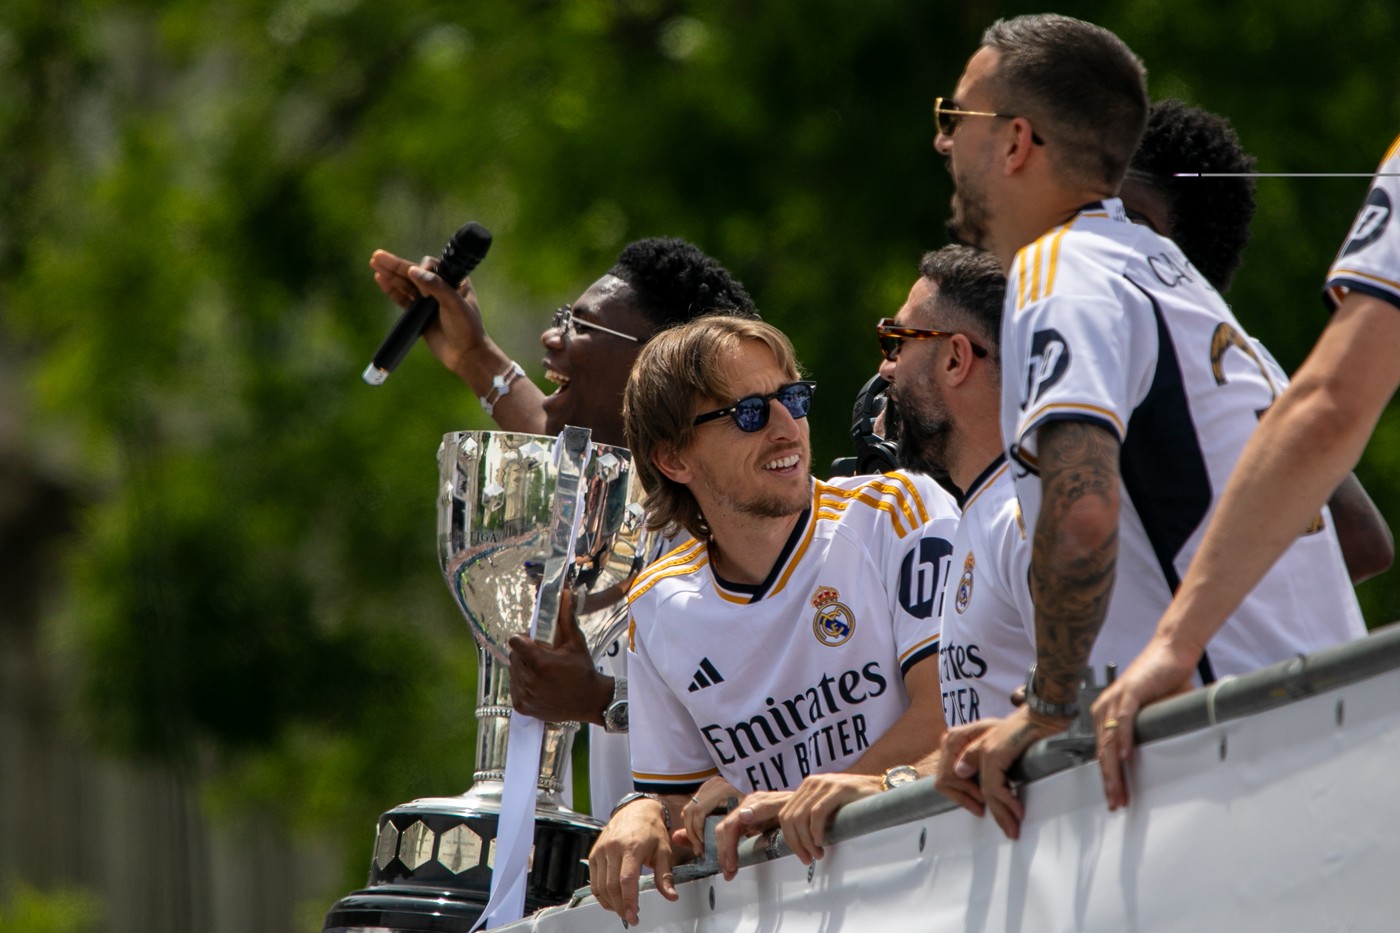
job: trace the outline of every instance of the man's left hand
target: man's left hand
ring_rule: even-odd
[[[1039,740],[1063,732],[1071,720],[1042,717],[1023,707],[998,722],[965,749],[954,765],[954,774],[963,779],[979,773],[981,792],[986,806],[1007,837],[1014,840],[1018,838],[1020,825],[1024,817],[1024,808],[1009,783],[1007,772],[1031,744]]]

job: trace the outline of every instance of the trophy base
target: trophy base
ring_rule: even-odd
[[[344,896],[326,915],[322,933],[360,933],[396,931],[403,933],[468,933],[488,903],[496,850],[498,812],[478,787],[462,797],[421,799],[397,807],[381,815],[368,887]],[[587,885],[587,855],[600,830],[601,823],[567,809],[542,803],[536,810],[535,838],[530,857],[525,903],[525,913],[567,902],[577,888]]]

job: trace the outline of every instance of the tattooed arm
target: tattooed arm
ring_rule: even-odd
[[[1042,426],[1037,434],[1042,502],[1033,537],[1031,578],[1037,637],[1037,697],[1054,704],[1073,703],[1077,698],[1081,675],[1106,614],[1115,576],[1118,544],[1119,494],[1119,441],[1104,427],[1085,422],[1059,421]],[[1007,782],[1006,771],[1033,742],[1065,730],[1071,718],[1042,717],[1023,706],[963,749],[954,766],[956,776],[966,779],[979,772],[982,799],[1008,838],[1017,839],[1024,809]]]
[[[1080,678],[1105,617],[1115,578],[1118,546],[1119,496],[1119,441],[1105,428],[1087,422],[1063,421],[1046,424],[1037,434],[1043,499],[1033,539],[1031,576],[1037,640],[1037,696],[1051,703],[1071,703],[1077,700]]]

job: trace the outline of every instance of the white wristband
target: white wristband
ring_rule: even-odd
[[[517,378],[525,376],[525,372],[516,362],[512,361],[509,368],[503,373],[493,377],[491,389],[484,398],[479,399],[481,406],[488,415],[492,415],[495,405],[510,392],[511,383]]]

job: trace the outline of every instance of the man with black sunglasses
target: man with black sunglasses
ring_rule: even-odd
[[[654,333],[714,309],[757,319],[752,299],[726,269],[692,244],[678,238],[646,238],[625,246],[616,263],[570,304],[559,309],[539,338],[545,349],[544,373],[557,389],[547,397],[489,336],[470,278],[455,291],[432,271],[438,262],[430,256],[417,264],[379,249],[369,261],[380,289],[404,308],[422,293],[438,299],[440,312],[423,336],[434,355],[481,399],[488,414],[505,431],[556,434],[567,424],[591,428],[595,442],[625,445],[621,412],[623,388],[638,350]],[[628,708],[621,645],[609,646],[602,670],[596,669],[576,626],[562,615],[553,646],[520,635],[510,639],[512,698],[517,711],[548,721],[590,722],[590,784],[593,813],[602,817],[631,785],[626,733]]]
[[[998,22],[988,29],[964,72],[935,144],[954,178],[953,225],[960,239],[993,252],[1008,278],[1002,328],[1001,428],[1032,550],[1031,575],[1037,660],[1026,676],[1026,704],[967,746],[952,767],[961,779],[977,775],[986,806],[1008,837],[1017,838],[1025,810],[1006,779],[1007,769],[1033,742],[1064,730],[1076,712],[1082,673],[1087,664],[1126,663],[1146,645],[1200,539],[1201,528],[1250,434],[1279,391],[1274,376],[1224,302],[1171,242],[1129,221],[1116,194],[1145,124],[1147,103],[1142,65],[1122,42],[1106,29],[1046,13]],[[1203,684],[1365,633],[1329,522],[1318,521],[1212,639],[1196,670]],[[1100,722],[1100,749],[1112,745],[1119,722]]]
[[[830,814],[845,800],[925,774],[943,731],[937,675],[936,604],[958,514],[951,497],[927,477],[896,473],[823,482],[811,477],[808,421],[814,386],[802,380],[788,338],[767,324],[728,317],[708,317],[657,335],[642,349],[628,384],[624,412],[628,438],[646,489],[649,527],[684,529],[680,545],[645,569],[628,594],[632,618],[628,658],[634,793],[621,800],[590,856],[590,878],[598,901],[630,923],[637,922],[638,879],[643,866],[653,867],[662,896],[677,899],[670,868],[698,845],[686,809],[705,781],[717,774],[746,797],[719,826],[717,856],[727,878],[735,875],[739,836],[777,824],[804,863],[820,856]]]

